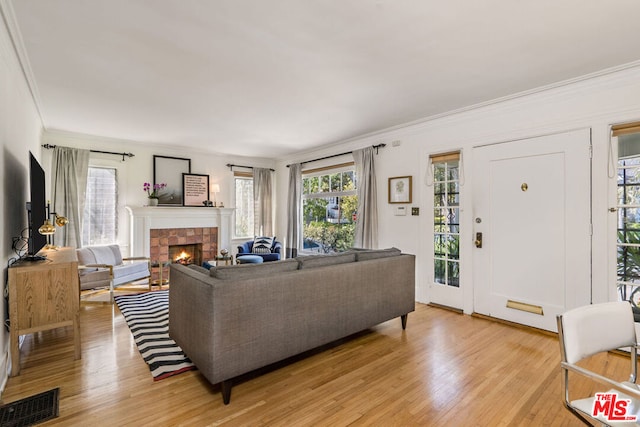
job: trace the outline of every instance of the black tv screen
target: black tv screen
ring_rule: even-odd
[[[31,152],[30,153],[30,201],[27,206],[29,222],[28,255],[31,257],[35,256],[47,243],[47,237],[39,233],[38,230],[44,223],[47,218],[45,186],[45,174],[43,169]]]

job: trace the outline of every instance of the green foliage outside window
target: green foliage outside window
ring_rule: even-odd
[[[354,175],[354,171],[350,170],[323,175],[303,178],[303,229],[304,249],[324,253],[345,251],[353,246],[355,226],[357,211],[357,200]]]

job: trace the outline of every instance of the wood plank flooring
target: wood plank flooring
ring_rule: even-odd
[[[581,425],[562,405],[557,336],[420,304],[409,316],[407,329],[402,331],[399,318],[393,320],[260,374],[247,376],[234,385],[230,405],[223,405],[219,387],[210,385],[196,370],[154,382],[146,365],[140,356],[124,319],[115,305],[83,303],[81,307],[82,360],[73,361],[72,331],[64,328],[28,336],[21,350],[21,375],[9,379],[1,401],[9,402],[55,387],[60,387],[60,417],[42,425],[87,426],[447,426]],[[612,353],[590,362],[625,377],[629,359]]]

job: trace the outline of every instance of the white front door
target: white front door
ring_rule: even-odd
[[[570,308],[591,303],[591,238],[590,131],[585,129],[570,132],[474,148],[473,197],[474,238],[476,246],[473,250],[474,312],[551,331],[557,331],[555,316]]]

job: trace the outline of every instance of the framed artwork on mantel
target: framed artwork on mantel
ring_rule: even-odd
[[[158,191],[159,199],[159,205],[172,206],[183,206],[183,182],[182,173],[191,173],[191,160],[186,158],[170,157],[167,156],[153,155],[153,184],[167,184],[165,188]]]
[[[395,203],[412,203],[412,176],[403,176],[401,177],[390,177],[388,180],[388,203],[392,204]]]
[[[192,206],[203,207],[208,206],[209,198],[209,175],[197,174],[192,174],[182,173],[183,181],[183,206]]]

